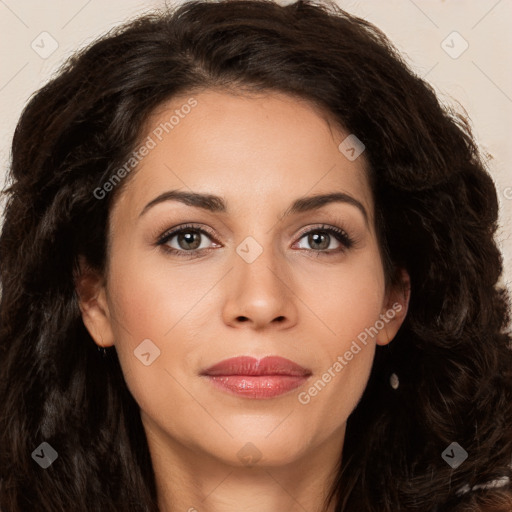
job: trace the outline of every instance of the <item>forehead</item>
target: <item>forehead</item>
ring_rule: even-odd
[[[370,216],[373,217],[373,205],[368,181],[364,154],[351,161],[339,146],[351,134],[340,129],[326,113],[308,102],[280,93],[242,95],[216,91],[204,91],[194,94],[182,95],[160,105],[147,120],[141,141],[150,148],[140,160],[121,195],[118,207],[139,213],[148,201],[165,191],[179,189],[225,196],[229,214],[237,215],[254,208],[276,208],[283,211],[293,199],[304,195],[341,191],[357,197],[365,206]]]

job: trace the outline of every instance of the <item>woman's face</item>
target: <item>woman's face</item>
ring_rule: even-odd
[[[374,207],[359,145],[352,137],[339,147],[349,133],[331,132],[328,122],[309,105],[287,96],[274,93],[259,97],[242,97],[210,91],[171,100],[152,115],[136,157],[140,162],[111,211],[108,276],[94,285],[96,300],[82,301],[83,320],[98,345],[115,345],[128,387],[139,405],[145,430],[154,443],[216,458],[230,464],[247,464],[247,455],[260,464],[281,465],[306,456],[322,445],[341,447],[347,419],[359,401],[367,383],[377,343],[386,344],[394,337],[406,313],[406,301],[398,291],[387,293],[374,225]],[[266,370],[266,376],[248,376],[244,369],[222,370],[223,378],[203,375],[205,370],[223,360],[239,356],[287,358],[305,369],[305,377],[293,377],[286,366]],[[323,194],[339,194],[336,200],[314,200]],[[181,235],[169,233],[187,225]],[[271,377],[278,370],[288,374]]]

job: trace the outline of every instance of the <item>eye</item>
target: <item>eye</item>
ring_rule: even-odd
[[[305,249],[311,251],[318,252],[318,256],[323,253],[328,255],[328,254],[344,252],[345,250],[350,248],[354,245],[354,241],[350,237],[344,230],[333,226],[322,225],[322,226],[309,230],[301,235],[300,239],[306,238],[306,240],[312,249]],[[336,240],[342,246],[337,248],[330,245]]]
[[[166,233],[158,240],[157,245],[161,246],[165,251],[175,255],[189,258],[201,255],[199,253],[212,248],[211,246],[203,246],[201,238],[205,236],[213,240],[213,235],[204,229],[191,225],[185,225]]]

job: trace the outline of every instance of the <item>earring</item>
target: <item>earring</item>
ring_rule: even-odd
[[[98,345],[97,349],[99,353],[100,352],[103,359],[105,359],[107,356],[107,351],[105,347],[99,347]]]
[[[392,373],[390,377],[389,382],[391,386],[394,390],[398,389],[399,385],[399,379],[396,373]]]

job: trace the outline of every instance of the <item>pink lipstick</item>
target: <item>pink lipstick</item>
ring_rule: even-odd
[[[292,390],[302,385],[308,379],[312,372],[289,360],[278,356],[269,356],[259,360],[253,357],[243,356],[224,360],[203,371],[201,375],[206,376],[213,385],[219,389],[243,397],[261,399],[272,398]]]

